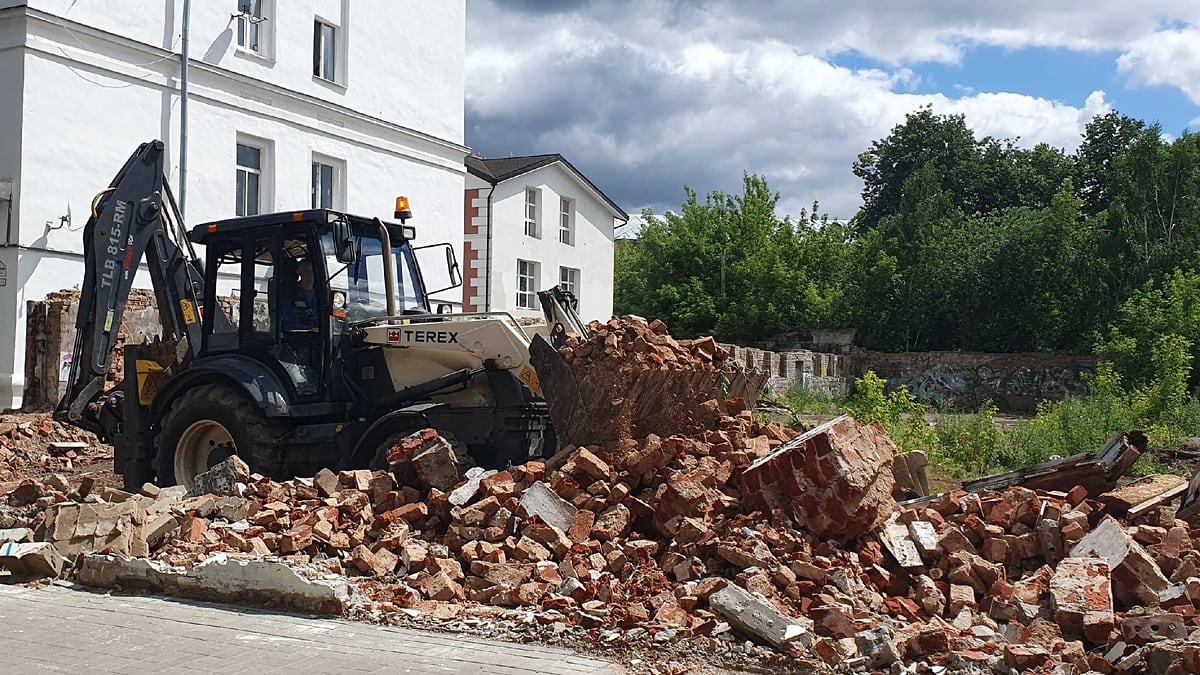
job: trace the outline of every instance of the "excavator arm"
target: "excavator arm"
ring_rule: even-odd
[[[55,412],[55,418],[95,433],[108,441],[121,431],[122,409],[119,390],[105,392],[105,379],[113,359],[118,333],[132,286],[142,258],[146,260],[162,326],[162,339],[177,343],[176,357],[182,361],[194,357],[200,345],[199,297],[203,284],[203,268],[184,232],[182,223],[163,175],[164,145],[160,140],[142,144],[125,163],[108,188],[98,195],[84,230],[85,272],[76,322],[77,332],[66,390]]]

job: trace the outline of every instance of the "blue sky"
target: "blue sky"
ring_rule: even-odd
[[[916,109],[929,104],[938,114],[963,114],[978,137],[1017,138],[1024,147],[1043,142],[1073,152],[1089,119],[1112,110],[1160,125],[1170,137],[1200,122],[1200,2],[1177,0],[1008,0],[1001,4],[951,0],[637,0],[468,0],[466,141],[476,152],[491,157],[559,152],[626,210],[679,208],[686,184],[700,193],[740,190],[743,170],[764,175],[781,196],[780,211],[795,214],[816,200],[834,217],[848,218],[858,210],[861,184],[850,170],[855,157]]]
[[[1200,111],[1179,88],[1165,85],[1150,86],[1130,84],[1127,77],[1117,72],[1118,51],[1082,52],[1061,48],[1040,48],[1010,49],[992,46],[982,46],[969,49],[958,64],[929,63],[911,68],[918,79],[910,91],[927,94],[967,95],[977,92],[1010,92],[1059,101],[1081,108],[1092,91],[1103,90],[1110,105],[1120,113],[1152,123],[1159,122],[1165,134],[1177,136],[1194,121]],[[834,63],[851,68],[880,68],[886,65],[857,54],[845,54],[831,59]]]

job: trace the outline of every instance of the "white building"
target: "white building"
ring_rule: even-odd
[[[419,243],[458,242],[463,213],[465,0],[358,0],[248,0],[206,0],[190,2],[185,218],[188,224],[249,213],[327,206],[365,215],[391,216],[395,196],[405,194],[412,200]],[[0,259],[0,409],[20,405],[23,383],[26,301],[43,299],[48,292],[79,286],[83,278],[81,232],[93,196],[104,188],[139,143],[159,137],[168,144],[169,183],[180,193],[181,59],[185,0],[0,0]]]
[[[467,311],[507,311],[519,318],[543,316],[535,292],[558,284],[574,293],[580,300],[579,315],[586,320],[611,318],[613,302],[614,230],[629,220],[627,214],[559,154],[491,159],[467,156],[464,232],[463,308]]]

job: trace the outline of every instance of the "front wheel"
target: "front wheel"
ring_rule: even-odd
[[[278,477],[282,468],[274,456],[274,443],[279,434],[278,426],[266,418],[260,409],[241,392],[228,385],[210,384],[191,388],[175,401],[163,419],[158,437],[157,467],[158,483],[162,486],[180,484],[193,490],[195,477],[235,454],[247,462],[252,471]]]

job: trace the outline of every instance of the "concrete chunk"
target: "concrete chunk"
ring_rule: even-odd
[[[425,489],[435,488],[444,492],[451,490],[460,480],[459,472],[452,446],[446,441],[439,437],[438,442],[431,444],[412,458],[412,464],[418,477]]]
[[[236,455],[233,455],[214,466],[208,471],[195,476],[193,488],[188,494],[193,496],[209,494],[218,495],[232,494],[234,486],[238,482],[246,483],[250,477],[250,471],[248,465]]]
[[[466,482],[450,492],[448,500],[451,505],[462,507],[469,503],[476,495],[480,489],[482,479],[497,473],[497,470],[486,470],[480,467],[471,467],[465,474]]]
[[[933,524],[925,521],[914,521],[908,524],[909,535],[921,555],[927,558],[935,558],[940,554],[939,537]]]
[[[29,542],[33,541],[33,532],[27,528],[12,528],[8,529],[0,529],[0,543],[7,543],[12,542],[14,543]]]
[[[0,568],[9,570],[15,577],[28,578],[58,577],[63,567],[64,559],[55,546],[49,542],[21,543],[8,542],[0,545]]]
[[[903,523],[893,523],[886,526],[882,534],[881,539],[888,550],[893,556],[901,567],[908,569],[922,568],[924,563],[916,545],[909,537],[909,529]]]
[[[1168,587],[1169,583],[1158,566],[1142,546],[1132,539],[1115,519],[1107,515],[1102,522],[1082,539],[1070,552],[1070,556],[1078,558],[1097,557],[1105,560],[1109,564],[1113,596],[1128,607],[1143,604],[1156,604],[1159,600],[1159,594]]]
[[[1059,563],[1054,576],[1050,580],[1049,586],[1055,619],[1066,637],[1083,637],[1093,645],[1105,644],[1114,625],[1113,598],[1109,577],[1109,564],[1103,560],[1079,558],[1066,558]]]
[[[340,491],[340,483],[336,474],[327,468],[323,468],[313,477],[313,482],[314,486],[318,491],[319,496],[324,497],[328,497]]]
[[[548,486],[544,483],[539,481],[532,485],[522,493],[518,507],[518,515],[525,517],[537,516],[547,523],[564,532],[569,531],[577,511],[576,507],[561,498]]]
[[[709,599],[712,609],[737,630],[761,640],[780,650],[789,649],[796,641],[806,648],[812,644],[813,634],[796,619],[788,616],[734,584],[728,584],[722,589],[712,594]]]

